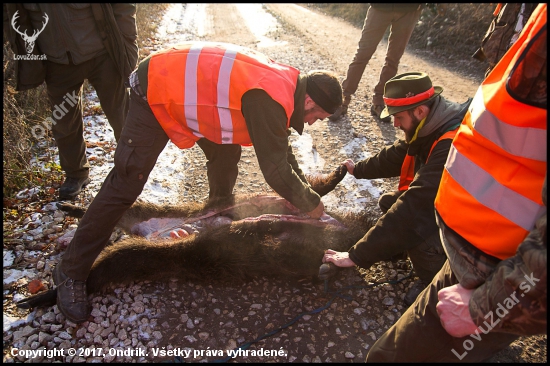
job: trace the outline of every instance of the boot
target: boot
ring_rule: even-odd
[[[384,105],[377,105],[373,104],[371,107],[371,114],[381,121],[386,123],[391,122],[391,118],[392,117],[388,116],[384,118],[380,118],[380,116],[385,107]]]
[[[344,99],[343,104],[339,107],[338,108],[335,113],[328,117],[328,119],[332,122],[338,121],[341,118],[346,115],[348,110],[348,106],[351,100],[351,96],[345,96]]]
[[[87,297],[86,282],[82,281],[73,280],[63,273],[60,267],[61,262],[53,269],[53,277],[57,290],[57,305],[59,309],[67,319],[77,324],[87,321],[91,313],[88,303]]]
[[[59,192],[59,200],[71,200],[75,198],[81,191],[83,187],[84,187],[90,183],[89,177],[75,178],[67,177],[64,182],[61,186]]]

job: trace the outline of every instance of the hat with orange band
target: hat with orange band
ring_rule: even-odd
[[[389,80],[385,85],[384,94],[383,98],[386,106],[380,115],[380,118],[384,118],[393,114],[408,110],[425,103],[437,97],[444,89],[438,86],[433,86],[429,77],[426,73],[418,72],[409,72],[397,75]]]

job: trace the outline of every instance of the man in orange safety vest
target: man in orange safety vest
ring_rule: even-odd
[[[57,304],[64,316],[77,323],[85,321],[90,313],[87,301],[86,281],[93,263],[106,244],[116,224],[140,194],[157,159],[169,140],[182,149],[190,148],[196,143],[205,153],[211,199],[231,197],[237,177],[242,146],[254,146],[260,168],[267,182],[277,193],[303,212],[316,219],[324,214],[324,207],[319,195],[311,188],[297,162],[288,139],[290,126],[301,134],[306,123],[310,125],[331,115],[342,102],[342,91],[337,77],[329,71],[311,71],[304,75],[293,67],[276,62],[256,51],[236,45],[210,42],[187,42],[155,53],[143,61],[130,76],[131,98],[130,110],[115,153],[114,166],[81,221],[78,228],[61,261],[56,267],[53,274],[57,289]]]
[[[547,5],[539,4],[526,24],[519,38],[482,83],[453,141],[435,202],[436,216],[448,260],[428,287],[398,321],[374,345],[367,356],[367,362],[399,361],[414,362],[477,362],[486,360],[522,335],[547,334],[547,242],[546,238],[547,176]]]

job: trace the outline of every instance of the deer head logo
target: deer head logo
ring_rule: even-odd
[[[28,36],[26,32],[22,32],[19,30],[19,26],[16,26],[16,19],[19,18],[18,11],[16,11],[12,18],[11,24],[14,30],[21,35],[25,43],[25,47],[28,54],[32,53],[35,45],[35,42],[39,34],[43,31],[47,24],[49,19],[46,13],[44,13],[44,17],[45,21],[43,23],[42,29],[38,30],[34,29],[32,36]]]

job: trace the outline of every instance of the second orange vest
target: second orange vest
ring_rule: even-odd
[[[541,193],[547,169],[547,114],[546,105],[539,102],[536,86],[536,76],[544,73],[546,66],[546,4],[541,4],[536,8],[517,41],[503,57],[479,88],[453,142],[434,204],[445,224],[473,245],[484,252],[500,259],[505,259],[515,255],[518,246],[533,228],[536,221],[546,210],[542,202]],[[544,104],[546,100],[546,89],[544,89]]]
[[[401,168],[400,181],[399,180],[398,191],[404,191],[408,189],[411,182],[413,181],[415,173],[415,157],[410,155],[406,155]],[[438,139],[433,143],[427,158],[426,157],[426,162],[431,154],[431,153],[434,148],[439,141],[445,139],[453,139],[458,129],[454,129],[445,133]]]
[[[219,144],[229,144],[252,145],[241,109],[241,97],[248,91],[254,89],[262,89],[284,108],[287,116],[287,128],[294,109],[294,98],[299,72],[296,68],[277,63],[260,53],[243,47],[223,43],[203,42],[191,42],[178,45],[153,55],[149,63],[147,97],[148,102],[155,116],[173,143],[180,148],[191,148],[200,137]]]

